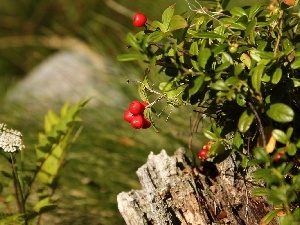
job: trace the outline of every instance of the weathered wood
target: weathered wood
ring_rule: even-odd
[[[229,158],[216,166],[208,162],[204,163],[200,168],[194,168],[186,155],[185,149],[178,149],[173,156],[168,156],[164,149],[157,156],[152,153],[148,156],[147,163],[138,169],[137,173],[143,190],[133,190],[129,192],[122,192],[117,197],[119,211],[128,225],[180,225],[234,224],[250,225],[260,224],[261,219],[271,210],[270,206],[261,198],[255,198],[251,197],[251,191],[254,185],[244,176],[240,176],[235,169],[234,160]],[[272,225],[279,224],[275,220]]]

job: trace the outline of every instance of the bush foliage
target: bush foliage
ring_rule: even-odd
[[[300,110],[300,49],[300,29],[299,25],[300,13],[295,11],[298,1],[274,1],[265,5],[260,3],[247,7],[234,7],[229,10],[224,10],[229,1],[223,0],[216,3],[209,9],[202,7],[199,3],[195,5],[189,4],[192,13],[175,14],[175,4],[170,6],[163,12],[161,21],[155,20],[146,24],[145,29],[134,34],[129,32],[126,38],[131,52],[123,54],[117,58],[121,61],[141,60],[147,64],[144,75],[139,83],[139,92],[142,100],[150,102],[145,114],[154,123],[152,115],[155,110],[156,103],[162,99],[167,99],[166,103],[176,107],[188,105],[193,105],[195,113],[202,116],[198,117],[210,122],[203,135],[215,143],[208,152],[209,160],[217,163],[234,154],[240,171],[246,171],[251,167],[259,168],[252,174],[258,183],[262,181],[265,185],[252,191],[254,195],[267,196],[268,201],[274,205],[274,211],[270,212],[261,222],[269,223],[279,212],[284,212],[285,216],[281,217],[281,224],[299,224],[300,220],[300,189],[299,159],[300,153]],[[151,85],[149,80],[160,82],[155,86]]]

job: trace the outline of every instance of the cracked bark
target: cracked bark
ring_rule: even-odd
[[[269,206],[263,198],[251,196],[251,191],[254,187],[247,177],[239,175],[235,170],[234,160],[230,158],[215,166],[211,163],[207,162],[200,168],[193,167],[184,150],[185,149],[178,149],[173,156],[168,156],[164,149],[157,155],[150,153],[147,162],[136,171],[142,186],[142,190],[133,190],[118,194],[117,198],[119,210],[127,225],[203,225],[212,224],[253,225],[260,224],[261,219],[271,210],[271,206]],[[277,225],[279,221],[275,220],[269,225]]]

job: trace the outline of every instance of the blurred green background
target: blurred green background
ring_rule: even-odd
[[[187,148],[190,136],[190,122],[193,118],[192,108],[186,107],[173,110],[169,120],[165,121],[168,114],[171,109],[167,108],[160,118],[154,118],[161,133],[156,133],[153,129],[143,130],[134,130],[122,119],[123,113],[132,99],[139,99],[137,87],[134,83],[127,84],[127,79],[140,80],[145,68],[142,63],[121,63],[115,60],[117,55],[128,51],[125,40],[128,31],[136,32],[139,30],[131,25],[134,12],[144,12],[150,20],[155,19],[160,20],[163,10],[173,3],[177,3],[176,12],[180,14],[190,10],[185,0],[166,0],[162,1],[128,0],[25,0],[0,0],[0,95],[1,99],[0,122],[7,123],[9,127],[19,130],[23,133],[26,149],[25,155],[28,168],[34,167],[34,146],[37,141],[37,133],[43,129],[43,117],[48,108],[57,110],[61,105],[49,104],[45,107],[35,107],[31,101],[6,101],[10,90],[14,90],[18,84],[22,83],[31,71],[51,56],[67,48],[72,50],[72,44],[60,44],[60,40],[67,42],[73,38],[92,52],[100,55],[106,68],[104,73],[95,73],[95,82],[102,82],[102,88],[96,96],[100,100],[100,104],[95,104],[85,109],[81,115],[83,122],[83,129],[79,137],[70,149],[66,161],[60,173],[59,188],[55,194],[58,206],[56,210],[43,216],[41,224],[99,224],[108,225],[125,224],[117,208],[116,196],[119,192],[141,188],[134,172],[146,162],[147,156],[152,150],[156,154],[165,148],[170,155],[179,147]],[[203,139],[200,126],[199,131],[194,137],[192,148],[195,153],[201,146]],[[245,5],[245,1],[231,1],[230,5]],[[247,4],[251,5],[263,1],[248,0]],[[75,87],[79,90],[85,88],[83,84]],[[36,101],[37,106],[43,102],[42,98]],[[114,93],[119,94],[123,98],[114,97]],[[4,164],[0,164],[0,169],[4,169]],[[47,85],[41,88],[47,90]],[[199,1],[204,4],[208,1]],[[0,201],[0,210],[3,206]],[[110,90],[115,91],[111,95]],[[50,75],[49,80],[53,79]]]

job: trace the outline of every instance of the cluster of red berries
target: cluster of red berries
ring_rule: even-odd
[[[198,155],[199,159],[204,160],[207,158],[207,154],[211,147],[214,142],[213,141],[209,141],[199,150]]]
[[[143,13],[139,13],[135,14],[135,15],[133,19],[133,25],[136,27],[142,27],[146,24],[147,18]]]
[[[144,111],[146,107],[149,104],[146,102],[142,102],[135,100],[131,102],[128,109],[124,112],[123,116],[124,120],[131,124],[132,127],[136,129],[146,129],[150,127],[151,126],[151,122],[144,116]]]

